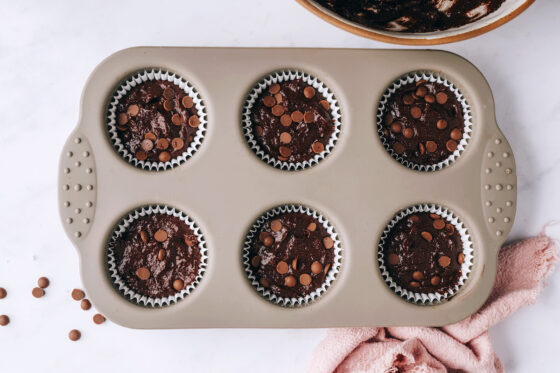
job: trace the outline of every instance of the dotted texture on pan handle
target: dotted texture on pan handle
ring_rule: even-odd
[[[61,215],[62,223],[67,234],[74,243],[78,244],[88,233],[92,224],[95,213],[97,187],[96,182],[96,172],[94,159],[92,150],[86,138],[79,133],[75,132],[69,137],[65,145],[61,157],[59,176],[59,210]]]
[[[512,227],[516,210],[517,188],[517,179],[515,169],[515,164],[513,154],[509,145],[503,136],[498,136],[491,138],[486,147],[484,155],[482,173],[482,201],[485,221],[490,233],[499,240],[503,240],[509,233]]]

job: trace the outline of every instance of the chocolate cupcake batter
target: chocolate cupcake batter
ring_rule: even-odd
[[[407,33],[417,33],[430,32],[458,27],[475,21],[497,10],[505,0],[377,0],[314,0],[319,4],[349,20],[370,28]]]
[[[324,96],[301,79],[296,79],[272,85],[258,97],[252,110],[251,117],[253,125],[253,133],[258,143],[264,151],[273,157],[285,162],[296,163],[311,160],[315,155],[323,152],[334,131],[334,124],[330,112],[330,105]]]
[[[181,291],[194,282],[198,274],[201,258],[197,237],[186,223],[179,218],[171,215],[156,213],[140,217],[132,222],[128,229],[114,242],[114,254],[117,266],[117,272],[129,288],[139,294],[155,298],[162,298],[171,296]]]
[[[263,287],[268,289],[277,296],[288,298],[297,298],[306,296],[322,286],[325,281],[326,276],[334,261],[334,243],[331,237],[322,224],[316,219],[306,214],[293,212],[276,216],[270,221],[266,222],[254,240],[250,252],[251,265],[256,278]]]
[[[116,122],[117,134],[125,148],[140,161],[159,162],[166,162],[179,156],[187,149],[195,136],[200,123],[195,106],[191,97],[186,94],[184,90],[172,82],[161,80],[149,80],[133,87],[119,102],[116,109]]]
[[[464,261],[463,247],[461,238],[454,226],[436,214],[421,212],[406,217],[397,223],[389,232],[384,249],[384,261],[389,274],[395,283],[412,292],[425,293],[444,293],[457,284],[462,273],[461,266]]]
[[[385,108],[383,122],[383,135],[392,150],[406,161],[421,165],[434,165],[446,159],[456,150],[463,135],[464,127],[463,109],[455,94],[448,88],[440,83],[422,80],[415,83],[407,84],[401,87],[389,98]]]

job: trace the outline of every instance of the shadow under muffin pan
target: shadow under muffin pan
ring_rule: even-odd
[[[140,47],[123,50],[107,58],[95,69],[84,88],[78,124],[63,147],[59,172],[59,210],[65,231],[79,252],[81,275],[85,289],[96,308],[114,322],[132,328],[202,328],[237,327],[290,328],[411,325],[445,326],[471,315],[485,302],[494,282],[498,250],[512,228],[516,206],[516,180],[514,159],[510,146],[496,124],[492,93],[485,79],[471,63],[456,55],[443,51],[399,50]],[[121,219],[135,209],[153,205],[165,206],[185,213],[204,234],[208,264],[195,289],[181,300],[166,307],[143,307],[132,302],[117,291],[107,273],[107,243]],[[139,71],[158,67],[164,73],[169,71],[189,83],[203,99],[207,123],[203,141],[194,154],[179,165],[162,172],[149,172],[124,162],[107,135],[107,104],[119,85]],[[340,243],[340,266],[336,277],[322,294],[304,307],[283,307],[261,296],[248,279],[241,254],[252,224],[273,207],[299,204],[323,215],[334,228]],[[248,94],[263,77],[278,71],[302,71],[320,80],[336,98],[340,112],[340,131],[336,144],[321,162],[297,172],[275,169],[256,156],[247,143],[242,126],[243,110]],[[472,265],[467,279],[453,298],[427,306],[402,299],[387,283],[380,270],[378,246],[388,223],[402,210],[425,203],[450,210],[468,230],[472,247]],[[400,165],[385,149],[378,133],[377,112],[384,93],[399,77],[416,72],[432,72],[454,84],[469,104],[472,126],[467,146],[452,164],[436,172],[422,172]]]

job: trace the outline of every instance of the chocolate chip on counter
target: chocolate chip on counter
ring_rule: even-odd
[[[184,281],[180,279],[177,279],[173,281],[173,287],[176,291],[180,291],[183,290],[184,286]]]
[[[330,111],[330,104],[329,102],[325,100],[321,100],[319,103],[324,109],[328,111],[329,109]]]
[[[398,154],[402,154],[404,152],[405,148],[403,144],[399,142],[395,142],[393,145],[393,150]]]
[[[283,114],[280,118],[280,121],[283,126],[287,127],[291,125],[292,123],[292,118],[291,116],[287,114]]]
[[[414,119],[418,119],[420,118],[422,114],[422,110],[419,107],[415,106],[416,107],[412,107],[410,111],[411,115]]]
[[[259,267],[260,263],[261,263],[261,259],[260,256],[257,255],[255,256],[251,259],[251,263],[253,267]]]
[[[324,146],[321,142],[317,141],[315,141],[311,146],[314,153],[319,154],[323,152],[324,150]]]
[[[183,148],[184,146],[184,141],[180,138],[179,139],[178,137],[173,139],[172,138],[171,145],[174,150],[179,150]]]
[[[431,94],[429,94],[425,96],[424,99],[426,102],[431,104],[435,102],[436,100],[435,96]]]
[[[263,98],[263,102],[264,106],[272,108],[276,103],[276,101],[274,97],[270,96],[266,96]]]
[[[280,155],[287,158],[288,157],[292,154],[292,152],[290,148],[285,146],[281,146],[280,145],[279,150]]]
[[[430,282],[433,286],[437,286],[440,283],[441,279],[439,276],[433,276],[430,281]]]
[[[459,264],[463,264],[464,262],[464,257],[465,259],[464,252],[463,254],[462,252],[458,254],[457,261]]]
[[[157,259],[161,261],[162,260],[164,259],[165,255],[165,251],[164,249],[160,249],[158,252]]]
[[[305,123],[309,124],[310,123],[314,122],[315,118],[314,112],[308,111],[304,113],[304,117],[303,118]]]
[[[448,98],[447,94],[443,92],[440,92],[436,94],[436,100],[438,104],[445,104],[447,102]]]
[[[424,277],[423,273],[419,271],[415,271],[414,273],[413,271],[412,278],[415,280],[419,281],[423,279]]]
[[[80,339],[81,338],[81,334],[79,330],[74,329],[69,332],[68,336],[71,341],[76,341]]]
[[[433,237],[432,236],[429,232],[423,231],[425,232],[421,232],[421,235],[426,241],[431,242]]]
[[[410,105],[414,103],[414,98],[410,95],[405,95],[403,98],[403,103],[406,105]]]
[[[163,106],[164,110],[169,111],[173,110],[175,107],[175,102],[172,100],[165,100],[163,104]]]
[[[326,249],[330,249],[333,248],[334,244],[334,243],[333,239],[329,236],[323,238],[323,244]]]
[[[167,232],[164,230],[160,229],[156,231],[154,235],[155,240],[159,242],[163,242],[167,240],[168,236]]]
[[[281,87],[280,86],[279,84],[275,83],[276,84],[272,84],[269,88],[269,92],[272,94],[275,94],[279,92]]]
[[[311,232],[315,231],[317,227],[316,223],[315,222],[311,222],[307,227],[307,231],[308,230]]]
[[[175,92],[172,87],[168,87],[164,89],[163,93],[163,97],[166,99],[171,99],[175,97]]]
[[[148,139],[145,139],[141,142],[141,146],[143,150],[147,152],[152,150],[154,146],[152,141]]]
[[[311,276],[308,274],[301,274],[299,277],[299,281],[301,285],[306,286],[310,284],[311,284],[312,280]]]
[[[277,117],[279,117],[283,115],[285,110],[283,106],[281,105],[276,105],[272,107],[272,114]]]
[[[277,219],[270,222],[270,228],[273,232],[277,232],[281,230],[282,228],[282,224],[279,219],[278,221]]]
[[[4,288],[0,287],[0,299],[2,299],[6,297],[7,296],[7,292]]]
[[[274,244],[274,239],[273,237],[269,235],[270,236],[265,237],[263,241],[263,244],[268,247],[272,246],[273,242]]]
[[[435,219],[433,223],[433,227],[437,230],[441,230],[445,228],[445,221],[442,219]]]
[[[142,161],[147,159],[147,153],[142,150],[138,150],[135,155],[138,160]]]
[[[82,299],[80,305],[83,311],[84,310],[89,310],[91,307],[91,302],[87,299]]]
[[[410,128],[406,128],[403,132],[403,134],[405,138],[409,139],[413,137],[414,131]]]
[[[171,158],[171,156],[169,152],[165,151],[162,151],[158,156],[159,161],[164,162],[168,162]]]
[[[290,143],[292,141],[292,137],[288,132],[284,132],[280,134],[280,142],[286,144]],[[288,115],[288,117],[291,123],[291,117],[290,119]],[[285,114],[283,117],[286,116]]]
[[[279,274],[283,274],[287,273],[289,269],[289,265],[285,262],[283,261],[279,261],[276,266],[276,270]]]
[[[451,261],[451,259],[447,256],[441,256],[440,258],[439,256],[438,263],[439,265],[444,268],[450,265]]]
[[[321,273],[323,269],[322,265],[318,261],[314,261],[311,266],[311,271],[313,274],[317,274]]]
[[[5,326],[9,324],[10,320],[8,316],[6,315],[0,315],[0,326]]]
[[[144,137],[149,140],[156,141],[157,138],[155,134],[151,132],[147,132]]]
[[[305,97],[309,99],[315,96],[315,89],[313,87],[309,86],[303,90],[303,92]]]
[[[391,124],[390,128],[393,133],[400,133],[402,129],[402,125],[398,122],[397,123],[396,121]]]
[[[151,275],[149,270],[145,267],[141,267],[137,269],[136,273],[137,277],[141,280],[147,280],[150,276]]]
[[[38,280],[38,286],[43,289],[47,288],[48,287],[50,283],[47,277],[40,277]]]
[[[45,293],[43,289],[39,287],[34,287],[32,291],[32,295],[36,298],[41,298]]]
[[[176,113],[175,115],[174,113],[171,119],[173,124],[177,126],[182,125],[183,123],[183,117],[179,114]]]
[[[105,317],[101,314],[98,313],[93,316],[93,322],[98,325],[103,323],[106,320]]]
[[[453,152],[458,148],[458,144],[457,143],[455,140],[448,140],[446,143],[446,147],[448,151]]]
[[[127,124],[129,120],[128,115],[125,113],[120,113],[117,118],[117,123],[122,126]]]
[[[304,119],[304,115],[301,111],[297,110],[291,113],[291,119],[295,122],[300,122]]]
[[[432,141],[427,141],[426,144],[426,150],[431,153],[436,151],[437,150],[437,146],[436,142]]]
[[[184,107],[188,109],[189,108],[193,107],[194,103],[192,98],[191,97],[187,95],[182,98],[181,102]]]
[[[454,233],[455,229],[453,225],[448,223],[447,225],[446,223],[445,229],[445,233],[449,235],[452,235]]]
[[[77,301],[81,300],[85,297],[85,293],[82,290],[78,289],[73,289],[71,295],[73,299]]]
[[[388,255],[388,261],[389,265],[397,265],[400,261],[400,259],[398,255],[394,253],[392,253]]]
[[[420,283],[416,281],[411,281],[409,284],[410,286],[414,288],[418,288],[420,285]]]
[[[285,277],[284,282],[285,286],[289,287],[293,287],[295,286],[297,282],[295,277],[290,275]]]
[[[135,117],[139,112],[139,106],[135,104],[133,104],[128,107],[127,111],[130,116]]]

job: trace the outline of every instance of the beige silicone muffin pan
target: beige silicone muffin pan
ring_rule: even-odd
[[[512,150],[496,124],[493,98],[486,80],[472,64],[457,55],[442,51],[398,50],[139,47],[121,51],[107,58],[93,72],[84,89],[78,123],[65,145],[61,157],[59,175],[59,209],[64,228],[79,252],[81,273],[86,292],[98,310],[114,322],[132,328],[199,328],[222,327],[289,328],[409,325],[441,326],[461,320],[476,311],[488,296],[495,278],[497,252],[513,225],[516,205],[516,176]],[[178,208],[193,218],[204,234],[208,250],[208,267],[198,287],[184,299],[170,306],[155,308],[140,306],[124,298],[112,285],[106,269],[106,243],[116,223],[129,211],[147,204],[160,204]],[[204,141],[193,157],[173,169],[157,172],[139,169],[123,160],[110,143],[106,128],[107,105],[116,87],[134,72],[153,67],[171,71],[188,80],[198,91],[206,106],[208,123]],[[261,297],[248,281],[242,264],[241,251],[248,229],[261,214],[272,207],[289,203],[303,204],[319,211],[334,225],[342,244],[342,263],[339,274],[326,293],[308,306],[296,308],[280,307]],[[317,77],[333,91],[339,103],[341,115],[341,132],[334,150],[316,166],[299,171],[282,171],[267,165],[250,150],[242,132],[242,107],[249,91],[263,76],[281,69],[298,69]],[[384,228],[399,210],[420,203],[435,203],[454,211],[466,226],[472,238],[474,262],[468,281],[451,300],[433,306],[417,305],[403,300],[386,285],[378,270],[377,245]],[[465,96],[472,112],[472,134],[467,147],[457,161],[440,171],[422,172],[408,169],[392,158],[383,147],[377,132],[376,111],[383,92],[397,78],[410,71],[433,71],[454,83]]]

